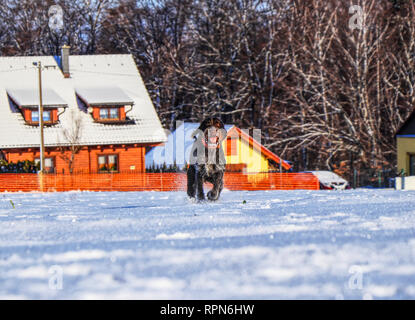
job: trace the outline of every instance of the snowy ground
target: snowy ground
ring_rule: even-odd
[[[356,190],[352,191],[293,191],[223,192],[220,202],[201,204],[188,202],[184,192],[111,192],[105,193],[83,192],[55,193],[4,193],[0,195],[0,299],[259,299],[415,299],[415,192],[387,190]]]

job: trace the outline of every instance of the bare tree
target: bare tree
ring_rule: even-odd
[[[285,94],[278,100],[287,107],[281,118],[281,130],[274,130],[274,141],[269,146],[277,145],[284,146],[285,150],[300,150],[305,148],[316,164],[332,169],[335,164],[343,160],[358,159],[362,165],[375,167],[381,164],[388,164],[394,151],[393,134],[389,129],[389,123],[399,117],[398,110],[387,113],[390,108],[390,100],[386,99],[385,79],[390,76],[385,69],[389,50],[396,50],[393,46],[388,46],[394,31],[388,11],[390,6],[385,2],[381,3],[373,0],[361,2],[363,27],[356,30],[350,29],[348,9],[352,2],[346,4],[340,1],[326,1],[314,0],[298,3],[294,6],[290,24],[287,28],[289,48],[289,69],[292,73],[291,77],[282,83]]]
[[[74,54],[97,53],[132,53],[135,59],[164,126],[172,130],[176,120],[199,121],[209,115],[220,116],[227,122],[243,128],[259,128],[262,132],[262,143],[293,162],[298,170],[320,168],[340,169],[393,167],[396,155],[394,134],[412,110],[415,102],[415,0],[167,0],[122,0],[68,1],[5,0],[0,5],[0,38],[2,55],[58,54],[61,44],[70,44]],[[59,4],[64,10],[64,26],[59,32],[52,32],[48,25],[48,8],[53,4]],[[361,7],[362,28],[349,28],[350,16],[349,9],[353,4]]]
[[[60,157],[63,160],[68,164],[69,172],[71,175],[73,172],[76,155],[81,151],[83,146],[80,144],[82,136],[82,129],[83,125],[81,116],[77,111],[71,110],[70,116],[69,127],[63,127],[61,132],[64,139],[64,143],[59,143]]]
[[[65,0],[47,0],[43,1],[33,0],[4,0],[0,5],[0,20],[7,28],[2,28],[2,32],[7,31],[7,41],[2,42],[1,53],[9,55],[56,55],[60,53],[60,49],[63,44],[71,45],[73,53],[82,54],[90,54],[99,51],[99,39],[102,29],[102,21],[108,10],[112,6],[117,5],[118,0],[89,0],[85,1],[77,0],[73,1]],[[49,16],[49,9],[54,5],[59,5],[62,9],[62,17],[58,18],[63,20],[61,28],[55,30],[50,28],[49,22],[52,17]]]

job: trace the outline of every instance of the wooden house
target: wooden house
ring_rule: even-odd
[[[45,167],[48,172],[66,173],[70,171],[87,173],[102,172],[145,171],[145,148],[166,141],[166,136],[136,65],[131,55],[69,55],[69,47],[63,47],[61,56],[15,57],[0,57],[0,149],[5,159],[10,162],[27,160],[36,161],[40,158],[39,101],[38,69],[33,63],[42,62],[42,87],[45,153]]]

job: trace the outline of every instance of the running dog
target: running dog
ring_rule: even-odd
[[[195,198],[196,195],[199,201],[205,200],[205,196],[203,186],[204,182],[209,182],[213,184],[213,188],[207,193],[208,200],[214,201],[218,200],[223,187],[223,178],[226,164],[224,152],[222,146],[222,142],[226,137],[227,133],[221,120],[217,118],[207,118],[202,122],[197,130],[192,135],[195,140],[190,154],[189,165],[187,172],[187,193],[190,198]]]

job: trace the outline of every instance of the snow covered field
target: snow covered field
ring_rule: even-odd
[[[0,299],[253,299],[415,299],[415,192],[387,190],[351,190],[346,191],[287,191],[223,192],[221,199],[216,203],[199,204],[188,201],[184,192],[110,192],[106,193],[82,192],[56,193],[0,193]]]

